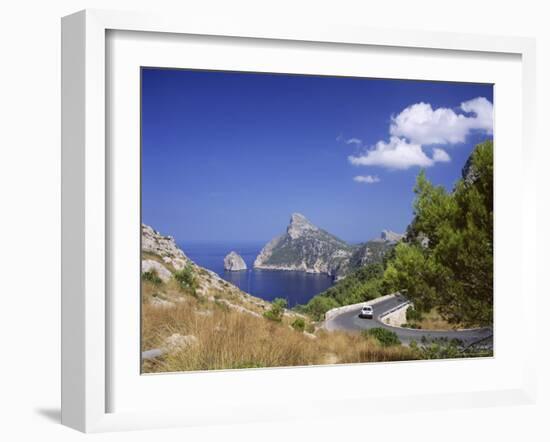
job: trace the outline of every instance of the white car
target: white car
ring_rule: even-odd
[[[365,318],[372,319],[373,317],[373,307],[369,305],[364,305],[366,306],[363,306],[359,314],[360,319],[361,318]]]

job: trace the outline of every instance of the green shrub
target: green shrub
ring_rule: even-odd
[[[287,305],[287,301],[282,298],[275,298],[272,302],[271,309],[263,313],[263,316],[267,319],[277,322],[281,322],[284,312],[284,310]]]
[[[415,309],[412,305],[406,311],[406,318],[408,323],[412,322],[413,321],[421,321],[422,319],[422,314],[419,310]]]
[[[315,320],[323,320],[325,313],[333,308],[375,299],[383,294],[383,288],[382,286],[384,269],[382,263],[371,263],[357,269],[347,276],[325,291],[313,297],[306,305],[295,310],[307,313],[312,316]]]
[[[291,325],[297,331],[303,332],[305,329],[306,324],[303,318],[296,318]]]
[[[465,348],[462,341],[455,339],[450,340],[444,339],[438,339],[430,343],[427,342],[427,340],[423,340],[423,345],[418,345],[415,341],[411,341],[410,348],[413,351],[418,359],[439,359],[460,358],[483,357],[489,357],[493,355],[492,349],[486,348],[477,348],[473,347],[469,348]]]
[[[326,296],[319,295],[314,297],[310,300],[306,306],[306,310],[316,321],[324,319],[324,316],[327,311],[340,306],[340,305],[334,298]]]
[[[174,273],[174,277],[179,284],[182,289],[189,289],[194,296],[196,293],[196,289],[198,288],[198,284],[193,271],[192,265],[188,262],[184,268]]]
[[[162,282],[161,278],[159,277],[157,272],[154,268],[150,270],[142,273],[142,280],[149,282],[156,285],[160,285]]]
[[[401,343],[396,333],[390,330],[384,328],[378,327],[362,331],[362,335],[365,337],[372,337],[376,339],[382,346],[387,347],[391,346],[400,345]]]

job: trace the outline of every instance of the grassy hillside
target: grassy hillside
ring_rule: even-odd
[[[276,300],[271,303],[247,294],[210,271],[195,264],[177,247],[173,238],[162,235],[147,226],[142,227],[142,351],[157,349],[162,351],[156,358],[143,360],[142,369],[146,373],[179,371],[314,365],[476,356],[484,355],[478,350],[464,350],[452,343],[433,343],[428,346],[420,345],[402,346],[396,336],[385,336],[391,332],[376,330],[365,334],[329,331],[319,328],[317,323],[329,308],[370,300],[388,292],[383,272],[397,259],[394,250],[385,256],[383,262],[364,265],[324,292],[312,298],[308,304],[293,311],[285,309],[284,300]],[[426,326],[440,320],[439,316],[423,318],[421,315],[413,320]]]
[[[194,337],[188,345],[172,347],[168,353],[157,359],[145,361],[143,367],[144,372],[162,372],[198,370],[296,366],[343,363],[407,360],[416,359],[416,354],[408,348],[401,346],[385,347],[374,338],[340,332],[317,331],[314,335],[301,332],[291,327],[292,322],[288,316],[280,323],[224,307],[224,303],[206,302],[190,297],[170,308],[158,308],[146,302],[143,307],[144,348],[159,348],[167,345],[166,341],[175,336]]]
[[[390,347],[384,346],[374,337],[340,332],[328,332],[321,329],[316,330],[311,316],[284,309],[279,300],[270,303],[243,292],[214,273],[197,265],[187,258],[170,237],[165,237],[145,226],[143,230],[142,275],[142,350],[161,349],[164,353],[155,359],[144,360],[142,367],[144,372],[157,372],[307,365],[405,360],[417,359],[417,353],[406,347],[398,345]]]

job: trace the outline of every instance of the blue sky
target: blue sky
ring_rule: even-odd
[[[144,68],[142,72],[142,220],[162,233],[175,236],[178,241],[266,241],[283,232],[293,211],[302,213],[318,226],[350,242],[361,242],[377,236],[383,228],[403,232],[411,219],[415,177],[423,167],[431,181],[451,189],[475,144],[492,137],[493,85],[419,81],[158,69]]]

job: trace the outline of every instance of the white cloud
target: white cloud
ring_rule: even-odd
[[[442,149],[438,148],[434,148],[432,158],[434,162],[450,162],[451,158],[447,152]]]
[[[360,154],[348,157],[350,164],[358,166],[376,166],[401,170],[416,166],[421,167],[429,167],[440,162],[450,162],[451,158],[445,149],[438,147],[433,147],[431,157],[425,151],[425,146],[446,145],[465,142],[468,135],[473,131],[481,131],[487,134],[493,134],[493,104],[483,97],[478,97],[471,100],[463,102],[456,111],[450,108],[439,108],[433,109],[430,103],[420,102],[407,107],[396,116],[392,116],[389,132],[390,137],[389,141],[382,140]],[[355,144],[359,147],[363,146],[362,140],[356,138],[347,139],[345,144]]]
[[[434,110],[430,104],[423,102],[414,104],[406,108],[396,116],[392,117],[392,122],[390,126],[390,135],[397,137],[403,137],[414,143],[422,145],[435,144],[452,144],[465,142],[466,137],[471,131],[478,130],[491,134],[493,130],[493,105],[485,97],[479,97],[462,103],[460,109],[471,116],[456,112],[449,108],[438,108]]]
[[[393,169],[404,170],[414,166],[427,167],[433,166],[436,162],[446,162],[450,161],[449,155],[443,150],[438,148],[434,149],[433,154],[431,158],[424,152],[420,144],[410,143],[405,139],[392,136],[389,142],[380,141],[374,146],[358,156],[349,156],[348,159],[352,165],[361,166],[379,166]]]
[[[356,176],[352,179],[356,182],[361,183],[372,184],[377,183],[381,181],[379,177],[377,176],[368,175],[364,176]]]
[[[351,138],[347,140],[346,139],[346,144],[354,144],[358,146],[361,146],[362,144],[362,140],[357,138]]]

